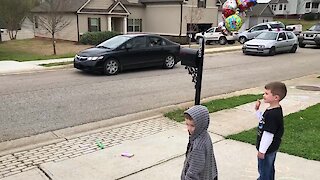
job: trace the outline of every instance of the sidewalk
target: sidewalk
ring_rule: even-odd
[[[48,67],[40,66],[41,64],[45,64],[61,62],[72,62],[74,58],[63,58],[59,59],[42,60],[36,61],[28,61],[22,62],[7,60],[9,61],[0,61],[0,75],[5,74],[20,73],[25,72],[42,71],[48,69],[56,68],[58,66],[54,67]],[[229,51],[239,50],[243,47],[241,46],[230,46],[224,47],[218,46],[214,48],[209,48],[205,49],[205,53],[209,54],[210,53],[224,52]]]
[[[171,121],[161,115],[157,115],[149,118],[96,130],[79,136],[64,136],[61,141],[27,150],[13,151],[5,155],[0,155],[0,180],[79,180],[107,180],[118,179],[135,180],[139,179],[154,180],[160,180],[164,179],[173,180],[179,180],[188,138],[188,134],[184,124]],[[210,114],[211,121],[209,129],[214,145],[219,174],[219,180],[241,179],[245,180],[257,178],[257,163],[255,146],[244,143],[225,139],[225,136],[256,127],[257,123],[253,110],[254,102],[239,106],[235,108]],[[310,91],[300,90],[294,87],[301,85],[315,86],[320,87],[320,81],[316,74],[304,77],[285,81],[288,88],[288,95],[282,102],[284,115],[299,111],[320,102],[320,91]],[[276,164],[277,179],[320,180],[320,162],[306,159],[278,152]],[[253,93],[257,94],[263,92],[263,86],[227,94],[221,96],[230,96]],[[133,157],[129,158],[120,156],[124,152],[134,153]],[[101,140],[105,146],[103,150],[96,145],[96,140]],[[267,106],[262,103],[263,108]],[[213,97],[206,100],[217,98]]]

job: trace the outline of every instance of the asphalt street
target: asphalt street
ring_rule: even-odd
[[[165,70],[156,68],[124,72],[116,76],[106,76],[84,73],[74,69],[66,69],[43,72],[0,76],[0,118],[1,122],[0,133],[0,142],[50,131],[101,120],[146,110],[184,102],[193,101],[195,92],[191,77],[181,64],[171,70]],[[208,55],[205,57],[202,90],[202,98],[248,88],[260,86],[270,81],[290,79],[320,72],[319,49],[303,49],[299,48],[296,54],[280,54],[272,57],[244,56],[241,51]]]

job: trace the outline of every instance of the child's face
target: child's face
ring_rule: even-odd
[[[189,119],[185,118],[185,120],[187,127],[188,131],[190,134],[191,136],[193,134],[195,130],[195,126],[194,121],[193,121]]]
[[[279,100],[279,96],[277,95],[273,95],[271,92],[271,90],[265,89],[265,91],[263,97],[265,103],[272,103]]]

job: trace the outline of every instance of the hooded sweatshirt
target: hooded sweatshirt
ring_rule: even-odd
[[[217,175],[217,168],[215,159],[214,154],[212,142],[209,134],[207,131],[209,124],[210,119],[209,118],[209,113],[208,109],[204,106],[200,105],[197,105],[192,107],[184,112],[185,113],[191,116],[193,120],[195,125],[195,129],[193,134],[189,136],[189,141],[184,164],[183,170],[181,176],[181,180],[213,180]]]

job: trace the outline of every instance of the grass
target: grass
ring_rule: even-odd
[[[224,109],[228,109],[233,108],[240,105],[255,101],[258,99],[261,99],[262,95],[262,94],[255,95],[253,94],[246,94],[248,95],[243,95],[231,97],[230,98],[218,99],[210,101],[206,103],[202,104],[203,105],[207,107],[210,113],[216,112]],[[175,121],[180,122],[184,121],[183,111],[184,113],[185,109],[184,109],[177,109],[177,110],[166,113],[165,116]]]
[[[72,61],[68,61],[66,62],[60,62],[54,63],[44,64],[40,64],[40,66],[49,67],[56,66],[60,66],[72,64],[74,63]]]
[[[0,43],[0,60],[14,60],[22,62],[22,61],[39,60],[51,59],[64,58],[74,57],[75,54],[80,51],[91,46],[83,45],[78,45],[74,42],[66,41],[57,41],[56,47],[57,55],[53,55],[53,50],[51,42],[49,39],[39,39],[35,38],[33,39],[17,40],[13,40]]]
[[[320,103],[306,109],[289,115],[284,118],[285,130],[284,135],[282,139],[282,143],[280,147],[280,151],[286,153],[297,156],[302,157],[307,159],[320,161],[320,155],[319,151],[320,143],[320,135],[319,131],[320,127],[319,119],[320,113]],[[256,128],[246,131],[242,132],[238,134],[228,136],[227,138],[249,143],[254,145],[256,142]]]
[[[296,19],[292,19],[278,18],[274,18],[275,21],[280,21],[284,23],[285,25],[289,25],[300,24],[302,25],[303,31],[305,31],[311,27],[313,25],[319,22],[319,20],[307,21],[302,19],[300,20]]]

